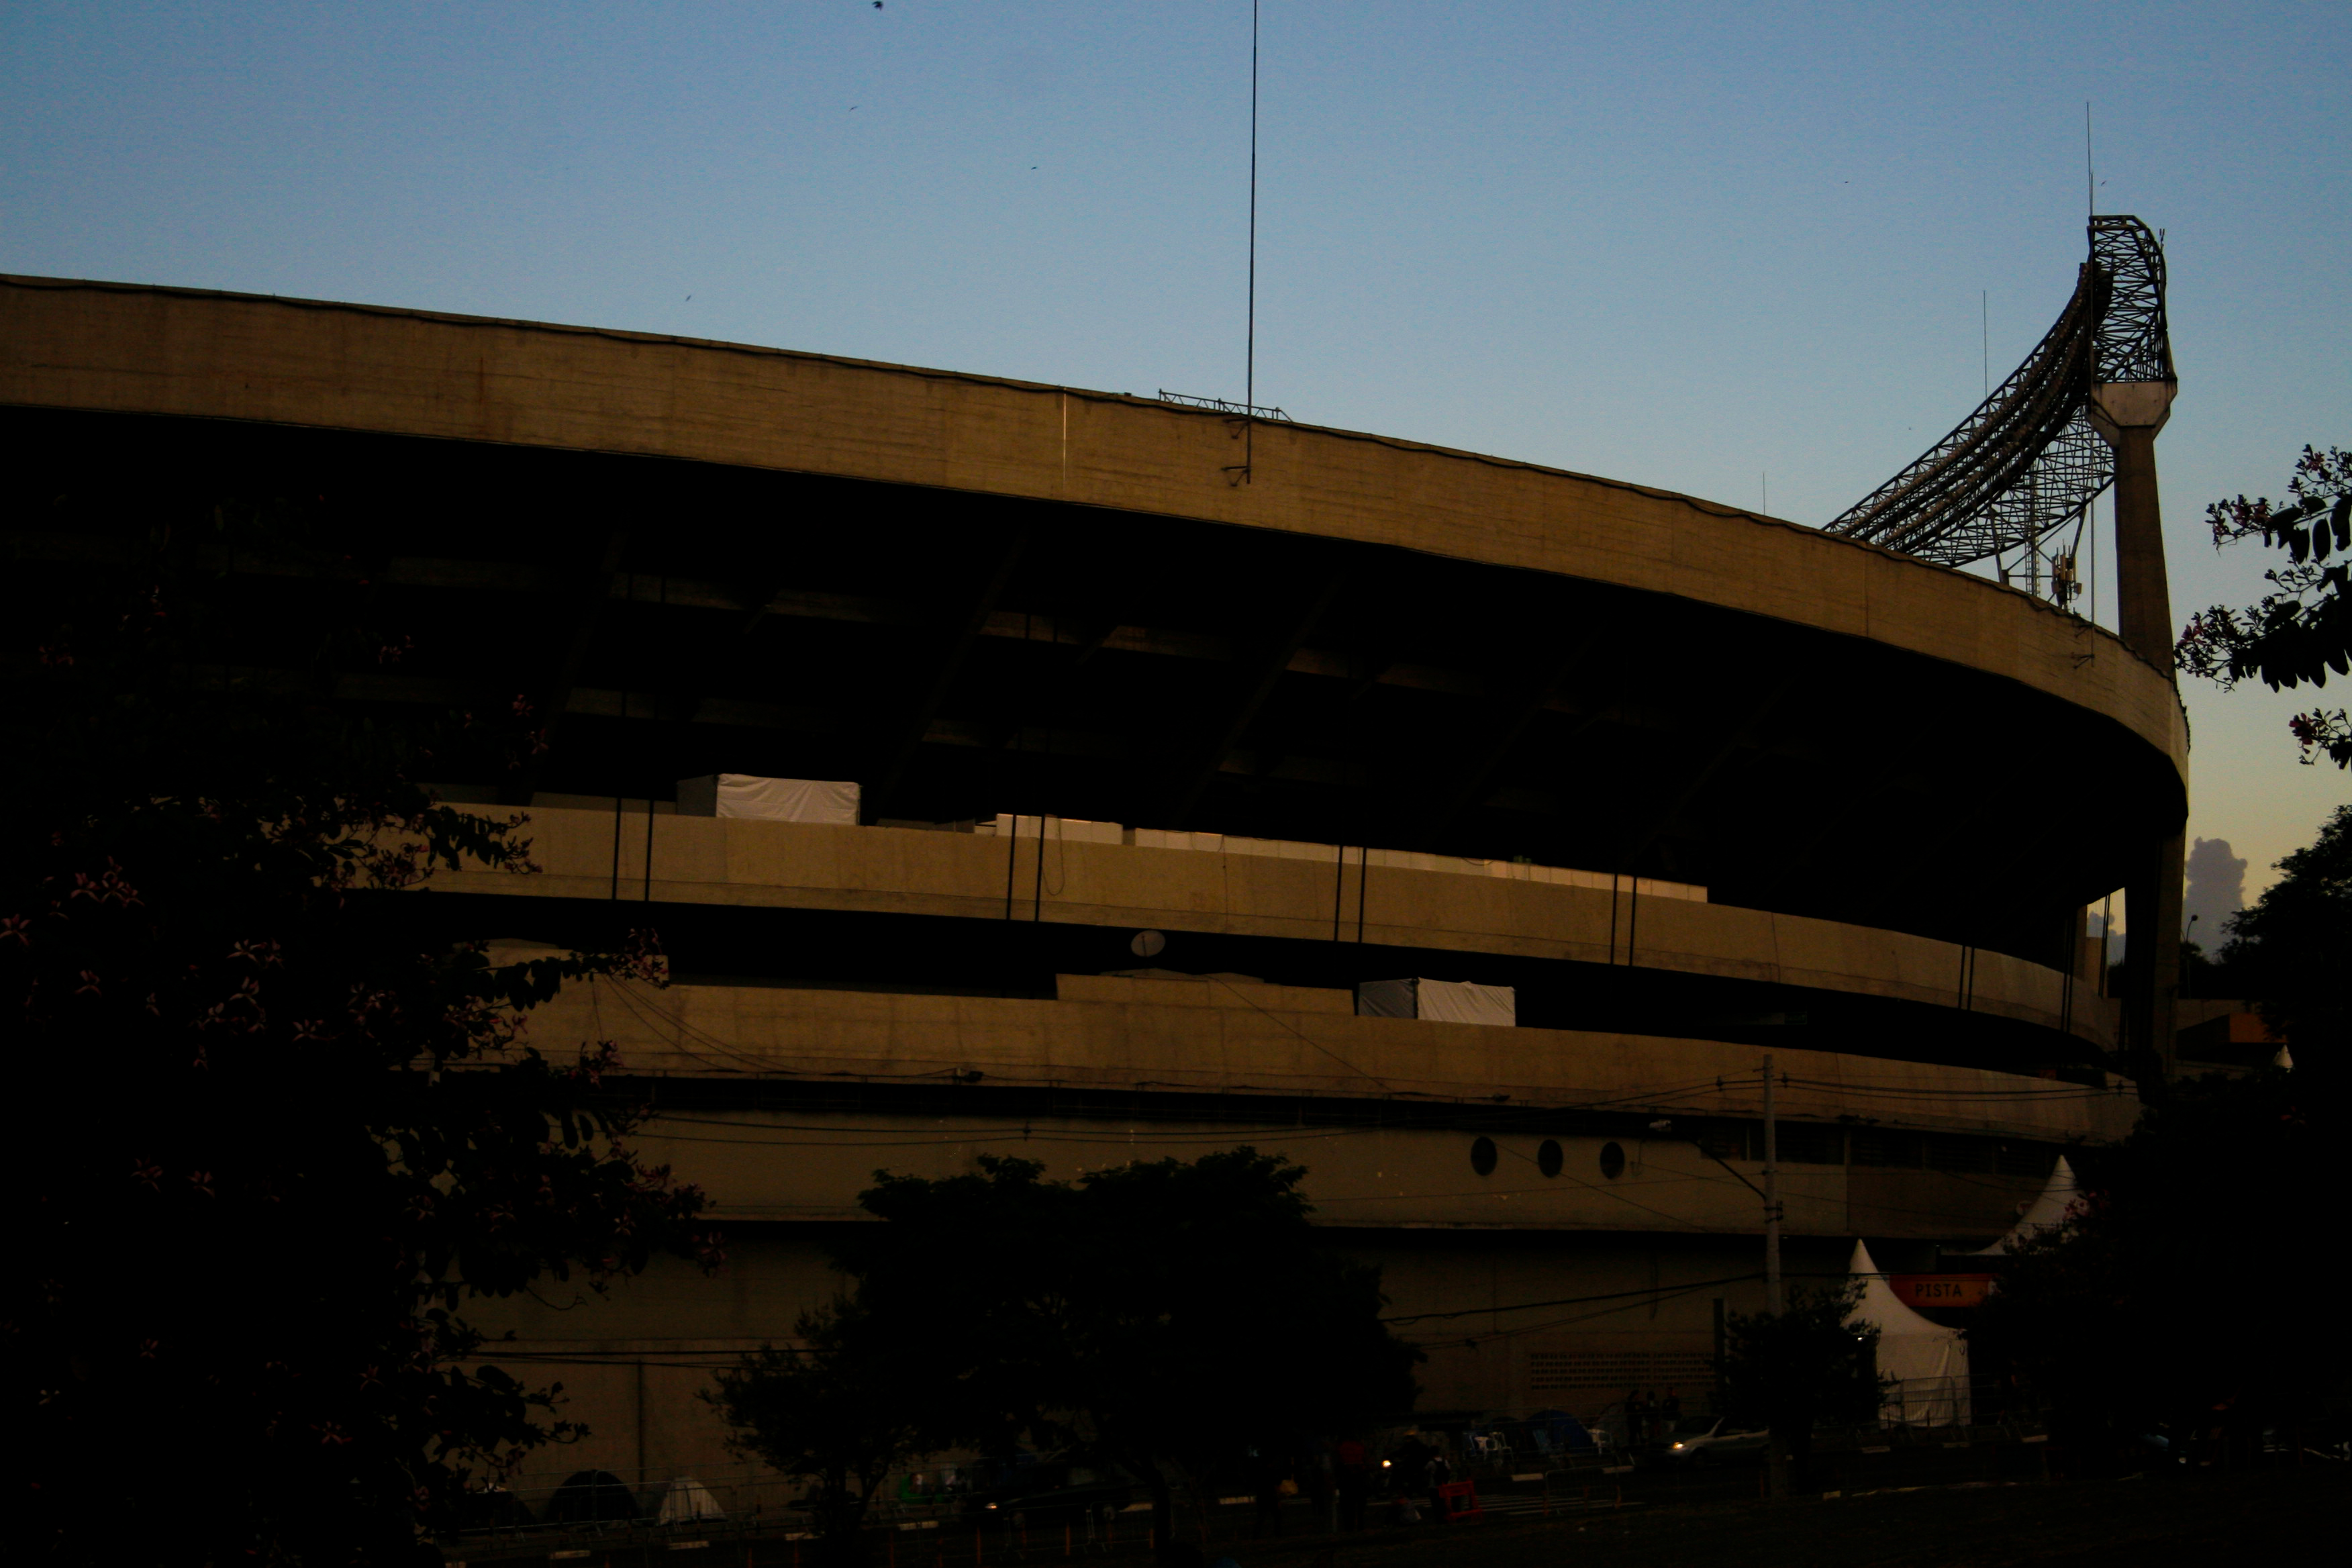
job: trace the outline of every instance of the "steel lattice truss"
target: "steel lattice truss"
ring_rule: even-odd
[[[2089,256],[2063,312],[2027,359],[1968,418],[1918,458],[1827,526],[1829,531],[1956,567],[2011,552],[2036,550],[2045,537],[2078,521],[2115,477],[2111,451],[2091,425],[2088,401],[2094,386],[2106,383],[2171,380],[2173,374],[2165,319],[2163,257],[2158,237],[2135,216],[2117,215],[2090,219]]]

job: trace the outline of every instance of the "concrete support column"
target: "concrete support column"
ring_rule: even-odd
[[[2176,1064],[2174,1006],[2179,974],[2185,850],[2183,836],[2177,833],[2150,847],[2126,885],[2126,956],[2123,977],[2123,1044],[2130,1058],[2132,1074],[2145,1085],[2171,1079]]]
[[[2117,459],[2114,503],[2119,634],[2126,644],[2147,661],[2168,674],[2174,669],[2175,628],[2168,597],[2168,575],[2162,535],[2155,451],[2156,426],[2117,426],[2107,437]]]
[[[2169,677],[2173,674],[2175,629],[2170,607],[2154,442],[2168,417],[2177,385],[2171,382],[2111,383],[2095,388],[2090,400],[2093,423],[2116,454],[2115,523],[2119,635],[2127,647]],[[2179,973],[2185,848],[2182,834],[2176,832],[2147,846],[2126,883],[2127,942],[2122,999],[2123,1043],[2144,1092],[2172,1077],[2176,1057],[2174,1011]]]

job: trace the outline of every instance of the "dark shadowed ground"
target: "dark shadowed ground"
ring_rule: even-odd
[[[1323,1534],[1295,1510],[1286,1536],[1253,1540],[1244,1517],[1219,1521],[1207,1557],[1233,1556],[1243,1568],[2083,1568],[2116,1563],[2137,1568],[2234,1568],[2352,1561],[2352,1475],[2344,1465],[2314,1462],[2304,1469],[2100,1481],[1969,1480],[1769,1504],[1756,1498],[1752,1472],[1719,1479],[1744,1493],[1668,1488],[1658,1500],[1555,1512],[1502,1511],[1465,1523],[1379,1524],[1360,1535]],[[685,1526],[672,1532],[627,1528],[607,1536],[467,1543],[447,1554],[482,1568],[653,1568],[656,1563],[709,1568],[817,1568],[825,1560],[817,1542]],[[1108,1551],[1066,1543],[1060,1531],[974,1532],[967,1527],[877,1531],[865,1542],[869,1568],[1150,1568],[1141,1520],[1129,1516]]]
[[[2129,1563],[2140,1568],[2341,1562],[2352,1555],[2352,1477],[2333,1465],[2324,1469],[2154,1480],[1969,1485],[1767,1505],[1754,1500],[1708,1502],[1573,1517],[1496,1517],[1460,1526],[1430,1525],[1341,1540],[1304,1538],[1226,1547],[1244,1568],[1306,1568],[1326,1560],[1335,1568],[1991,1568]]]

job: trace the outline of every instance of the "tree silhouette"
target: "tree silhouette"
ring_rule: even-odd
[[[982,1156],[977,1173],[940,1180],[881,1175],[861,1201],[887,1224],[860,1228],[840,1245],[843,1266],[858,1279],[858,1306],[924,1365],[927,1423],[975,1441],[1022,1434],[1045,1444],[1081,1440],[1124,1466],[1152,1498],[1155,1542],[1171,1552],[1175,1495],[1255,1448],[1284,1446],[1302,1436],[1345,1432],[1411,1407],[1418,1352],[1383,1326],[1378,1269],[1352,1264],[1318,1246],[1301,1190],[1305,1169],[1245,1147],[1183,1163],[1172,1159],[1089,1173],[1075,1184],[1045,1181],[1038,1163]]]
[[[158,507],[148,516],[74,517],[98,562],[62,595],[16,578],[0,752],[0,991],[16,1090],[17,1247],[5,1318],[20,1479],[11,1525],[47,1558],[69,1562],[412,1561],[420,1531],[453,1523],[464,1487],[538,1443],[577,1431],[556,1415],[560,1388],[532,1388],[492,1364],[465,1305],[554,1275],[599,1287],[665,1249],[692,1249],[700,1194],[629,1155],[633,1107],[606,1088],[610,1048],[532,1049],[526,1010],[568,977],[659,968],[652,949],[492,967],[480,943],[416,938],[411,919],[436,867],[526,865],[522,824],[446,808],[405,775],[416,740],[341,714],[327,699],[340,668],[392,655],[394,640],[367,634],[362,606],[322,588],[310,624],[259,623],[238,602],[251,570],[314,568],[321,555],[296,505]],[[436,745],[530,744],[527,713],[491,725],[456,721]],[[255,657],[261,643],[301,653],[293,671]]]
[[[2240,497],[2209,505],[2208,517],[2217,549],[2251,537],[2287,552],[2288,563],[2264,573],[2273,590],[2244,611],[2216,605],[2193,616],[2179,637],[2175,654],[2180,668],[2230,688],[2243,679],[2259,679],[2273,689],[2326,685],[2328,674],[2352,674],[2352,451],[2305,447],[2290,482],[2290,501]],[[2323,754],[2341,768],[2352,768],[2352,724],[2345,709],[2315,708],[2290,719],[2290,729],[2307,764]]]

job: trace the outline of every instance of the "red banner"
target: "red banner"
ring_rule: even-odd
[[[1996,1277],[1990,1274],[1913,1274],[1888,1276],[1888,1283],[1898,1299],[1913,1308],[1971,1308],[1981,1304],[1992,1289]]]

